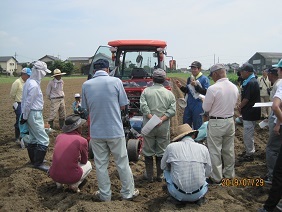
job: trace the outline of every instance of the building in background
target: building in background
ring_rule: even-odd
[[[65,61],[70,62],[74,65],[74,67],[76,74],[81,74],[83,69],[82,68],[90,64],[93,58],[94,57],[70,57]]]
[[[49,55],[46,55],[38,60],[42,61],[46,63],[50,63],[50,62],[54,63],[56,61],[61,61],[61,59],[57,57]]]
[[[277,64],[282,58],[282,53],[272,52],[257,52],[247,61],[254,66],[255,70],[260,74],[263,69],[272,67],[273,64]]]
[[[11,56],[0,56],[0,65],[2,69],[1,69],[3,74],[7,74],[8,75],[13,76],[14,72],[16,72],[18,68],[17,65],[18,62],[15,57]]]

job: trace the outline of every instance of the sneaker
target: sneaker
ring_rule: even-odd
[[[242,156],[240,159],[239,157],[239,162],[250,162],[254,161],[254,156],[252,155],[246,155]]]
[[[80,191],[80,190],[77,186],[69,185],[69,189],[76,193],[79,193]]]
[[[135,188],[133,192],[133,196],[130,198],[124,198],[122,199],[127,200],[131,201],[132,200],[139,195],[139,190]]]
[[[23,140],[23,137],[20,141],[20,145],[23,150],[25,148],[25,144]]]
[[[95,196],[102,202],[106,202],[111,201],[111,199],[105,200],[101,199],[100,195],[100,191],[99,190],[95,192],[94,195]]]
[[[221,185],[221,181],[219,182],[214,181],[210,178],[206,178],[206,182],[211,185]]]
[[[61,183],[57,183],[56,181],[57,190],[58,189],[62,188],[62,184]]]

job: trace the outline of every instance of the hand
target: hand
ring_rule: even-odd
[[[191,85],[195,87],[197,84],[195,80],[192,80],[190,83]]]
[[[22,125],[26,123],[28,121],[25,119],[21,118],[20,123]]]
[[[175,81],[177,86],[180,88],[182,87],[182,83],[181,85],[180,81],[177,80]]]

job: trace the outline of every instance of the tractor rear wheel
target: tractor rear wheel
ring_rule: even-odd
[[[140,157],[140,151],[141,143],[139,139],[129,139],[127,142],[127,149],[129,161],[138,161]]]

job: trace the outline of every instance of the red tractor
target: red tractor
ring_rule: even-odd
[[[121,112],[123,123],[127,144],[128,156],[130,161],[137,161],[140,157],[143,144],[143,138],[141,135],[141,131],[143,118],[140,109],[140,103],[139,101],[142,91],[153,84],[152,75],[154,69],[159,68],[166,70],[165,61],[166,49],[166,42],[158,40],[117,40],[108,42],[108,46],[100,46],[96,52],[93,58],[89,74],[93,74],[93,63],[99,59],[107,59],[110,64],[110,76],[121,78],[130,103],[125,110]],[[167,89],[171,89],[170,79],[167,79],[164,84]]]

